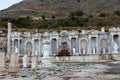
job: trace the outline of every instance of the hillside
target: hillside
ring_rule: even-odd
[[[54,17],[59,19],[60,18],[66,18],[68,17],[70,13],[75,11],[80,10],[84,12],[84,16],[90,16],[88,15],[98,16],[100,12],[101,13],[105,13],[109,15],[113,15],[116,10],[120,10],[120,0],[23,0],[22,2],[15,4],[8,8],[4,10],[0,11],[0,18],[5,17],[10,17],[17,18],[21,16],[29,16],[33,18],[34,19],[41,19],[42,15],[43,16],[49,19],[53,17],[54,15]]]

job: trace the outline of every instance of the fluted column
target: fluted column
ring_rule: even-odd
[[[10,59],[11,49],[11,28],[12,24],[10,23],[8,23],[8,28],[7,41],[7,51],[8,57],[7,55],[8,59]]]

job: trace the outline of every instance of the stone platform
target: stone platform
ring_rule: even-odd
[[[53,62],[64,62],[62,61],[67,62],[98,62],[109,61],[116,60],[120,60],[120,54],[114,54],[110,55],[112,54],[106,54],[108,55],[105,54],[103,55],[88,55],[74,56],[65,56],[61,57],[53,56],[55,57],[51,56],[50,59],[50,61]],[[42,57],[39,57],[39,61],[42,61]]]

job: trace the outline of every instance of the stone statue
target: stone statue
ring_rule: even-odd
[[[75,48],[73,48],[73,54],[77,53],[75,52]]]
[[[38,55],[38,51],[35,51],[35,55]]]
[[[114,45],[114,53],[118,53],[118,49],[119,49],[117,42],[115,42]]]
[[[29,62],[29,58],[27,54],[26,53],[23,57],[23,67],[28,67]]]
[[[19,48],[15,47],[15,53],[18,53],[18,49]]]
[[[49,57],[49,48],[48,44],[44,44],[43,49],[43,57]]]
[[[105,32],[105,28],[103,26],[101,29],[102,34],[103,33]]]

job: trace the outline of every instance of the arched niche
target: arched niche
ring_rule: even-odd
[[[104,38],[100,40],[100,53],[103,54],[109,53],[108,52],[108,40]]]
[[[34,54],[37,55],[39,54],[39,47],[40,43],[39,45],[39,41],[40,40],[36,39],[34,41]]]
[[[119,36],[120,35],[117,34],[113,35],[113,41],[114,39],[113,48],[113,53],[118,53],[119,51]]]
[[[71,41],[71,53],[75,54],[76,52],[76,38],[72,38]]]
[[[64,42],[68,42],[68,38],[69,36],[67,31],[63,31],[60,33],[61,39],[62,44]]]
[[[33,54],[32,53],[32,43],[31,42],[27,42],[26,45],[26,53],[29,55]]]
[[[87,40],[83,39],[84,40],[81,40],[80,44],[81,48],[81,52],[82,54],[86,54],[87,52],[87,47],[88,43]]]
[[[58,51],[57,50],[57,38],[56,40],[55,38],[51,40],[51,48],[52,52],[51,50],[52,54],[53,56],[53,54],[57,55]]]
[[[119,36],[120,35],[117,34],[113,35],[113,38],[114,42],[118,42],[119,40]]]
[[[59,51],[58,55],[61,56],[66,56],[70,55],[70,52],[69,51],[71,47],[70,45],[69,34],[66,30],[64,30],[60,32],[60,38],[59,47]]]
[[[14,42],[14,52],[16,47],[18,50],[18,39],[15,39]]]
[[[97,41],[96,43],[96,37],[91,37],[91,50],[92,54],[96,54],[97,52],[97,43],[96,45]]]
[[[23,52],[24,50],[22,39],[20,39],[19,50],[19,51],[20,54],[25,53]]]

